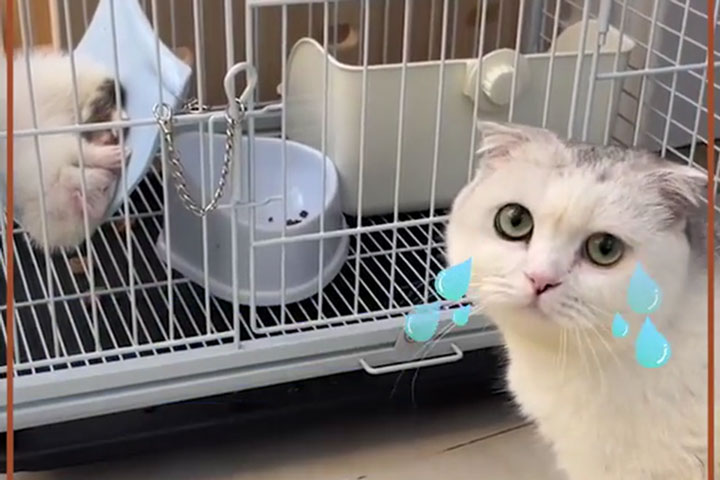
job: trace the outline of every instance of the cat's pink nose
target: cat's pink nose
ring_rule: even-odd
[[[551,289],[558,286],[561,282],[555,277],[551,275],[540,272],[533,272],[529,273],[524,273],[530,282],[535,291],[535,294],[538,296]]]

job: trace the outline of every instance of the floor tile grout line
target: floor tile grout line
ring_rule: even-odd
[[[509,427],[503,429],[477,438],[448,447],[443,449],[441,453],[445,453],[465,447],[479,442],[497,437],[520,430],[529,426],[533,425],[533,422],[528,421],[520,424]]]

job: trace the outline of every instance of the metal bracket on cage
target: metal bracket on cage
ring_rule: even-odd
[[[399,333],[394,344],[394,353],[397,358],[409,358],[424,348],[428,348],[428,343],[418,342],[409,337],[403,328]],[[438,326],[438,331],[443,331],[446,326],[452,321],[449,319],[440,319]]]
[[[423,343],[416,342],[409,337],[403,327],[400,331],[395,341],[394,346],[394,353],[400,358],[404,357],[408,357],[415,353],[423,347]]]
[[[479,108],[485,111],[498,111],[508,107],[512,97],[518,98],[527,87],[532,77],[528,60],[524,55],[512,49],[502,48],[490,52],[483,56],[481,69],[476,59],[466,62],[466,73],[462,92],[473,101],[477,101]]]

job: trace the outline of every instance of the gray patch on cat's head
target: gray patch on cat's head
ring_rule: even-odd
[[[579,166],[592,166],[604,163],[611,163],[613,164],[627,161],[633,151],[628,149],[623,148],[612,145],[604,146],[580,143],[568,142],[568,146],[573,152],[573,157]]]
[[[660,197],[663,206],[670,211],[669,221],[673,222],[688,215],[688,211],[694,207],[701,194],[700,189],[703,180],[697,178],[697,171],[662,158],[655,154],[646,151],[615,146],[602,146],[567,142],[568,147],[576,167],[582,169],[591,169],[595,174],[598,182],[617,181],[625,181],[629,179],[639,179],[643,189],[654,189]]]
[[[707,228],[704,203],[698,200],[704,197],[702,189],[702,175],[688,167],[662,158],[650,152],[616,146],[602,146],[579,143],[567,142],[575,168],[591,170],[599,183],[610,182],[619,182],[631,188],[630,195],[635,196],[632,192],[650,189],[656,193],[657,204],[661,209],[648,208],[647,211],[661,216],[656,223],[660,228],[671,228],[679,222],[685,222],[685,233],[688,243],[696,258],[702,259],[706,248]],[[637,184],[632,185],[637,178]]]
[[[595,170],[598,182],[604,182],[612,179],[614,174],[617,174],[617,165],[630,161],[639,152],[612,145],[604,146],[572,142],[568,142],[567,145],[571,152],[572,158],[578,168],[589,168]]]

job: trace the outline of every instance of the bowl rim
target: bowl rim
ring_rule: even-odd
[[[341,202],[339,174],[333,161],[326,153],[324,157],[326,166],[325,173],[326,177],[333,176],[335,183],[335,189],[326,188],[325,211],[325,219],[331,211],[333,202]],[[323,159],[322,152],[312,147],[294,140],[255,134],[254,141],[258,143],[272,144],[280,147],[283,143],[294,148],[311,154],[317,159]],[[223,133],[208,131],[199,132],[196,125],[184,125],[177,128],[175,136],[177,142],[181,137],[192,135],[198,136],[225,137]],[[255,231],[273,234],[282,234],[281,221],[270,227],[263,223],[255,221]],[[291,225],[285,225],[286,233],[292,231],[294,235],[303,233],[298,231],[306,221]],[[214,211],[223,216],[232,216],[232,209],[227,207]],[[336,216],[344,218],[340,204]],[[244,143],[249,142],[249,137],[242,134],[241,139]],[[316,215],[307,218],[319,221],[320,212]],[[197,188],[194,177],[190,176],[189,182]],[[240,221],[249,225],[249,221],[238,219]],[[249,220],[250,214],[246,218]]]

